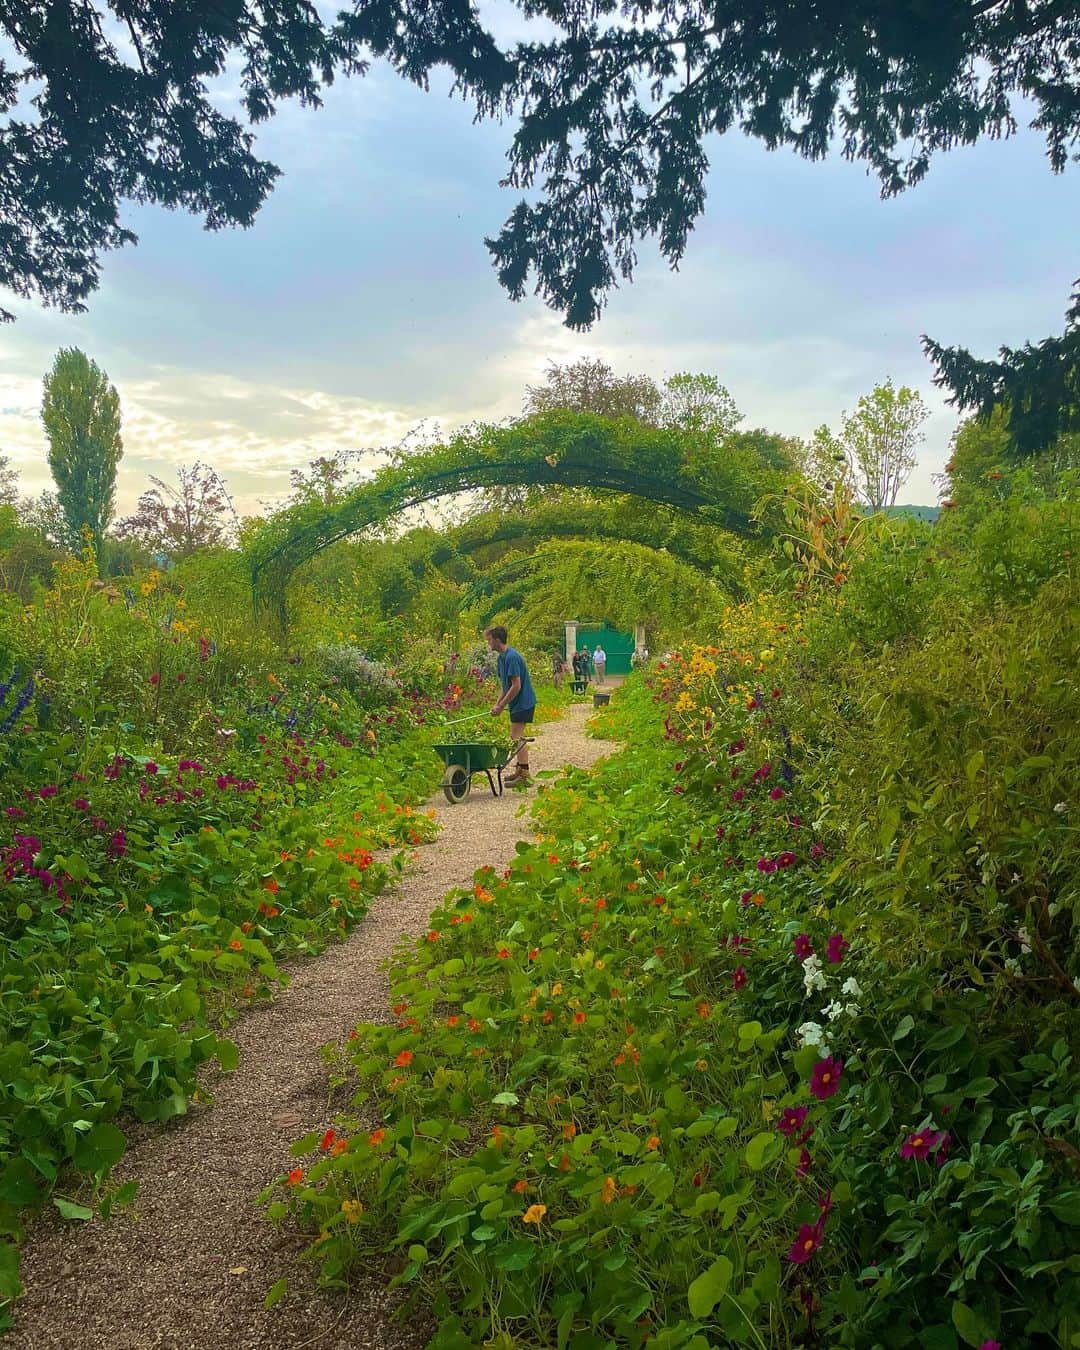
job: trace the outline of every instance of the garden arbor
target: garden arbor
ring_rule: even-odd
[[[323,502],[300,503],[271,518],[250,547],[254,598],[257,612],[274,612],[285,622],[287,585],[296,568],[328,546],[408,509],[451,494],[498,486],[582,487],[604,494],[621,494],[658,504],[699,525],[745,537],[754,532],[754,501],[777,486],[773,472],[742,454],[730,454],[707,438],[646,426],[631,418],[607,419],[596,415],[558,411],[500,427],[470,427],[444,444],[403,458],[381,470],[328,508]]]

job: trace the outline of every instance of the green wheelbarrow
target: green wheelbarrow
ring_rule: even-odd
[[[523,742],[533,738],[525,738],[515,743],[500,743],[489,741],[438,743],[433,746],[434,751],[447,766],[441,782],[444,794],[450,805],[465,801],[471,792],[473,775],[481,772],[485,774],[493,796],[502,797],[504,790],[502,773]],[[479,714],[472,717],[464,718],[445,724],[449,726],[488,715]]]

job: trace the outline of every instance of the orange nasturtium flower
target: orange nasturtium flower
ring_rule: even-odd
[[[332,1129],[328,1129],[325,1133],[320,1143],[320,1148],[325,1151],[331,1148],[335,1141],[336,1137],[336,1132]]]
[[[368,1142],[371,1147],[379,1147],[385,1138],[385,1130],[380,1128],[372,1131],[368,1137]]]
[[[505,947],[501,947],[497,953],[499,960],[505,960],[510,958],[511,954],[510,950]]]
[[[655,1150],[659,1149],[661,1142],[660,1137],[652,1134],[647,1141],[646,1146],[648,1150]]]
[[[406,1050],[402,1050],[395,1058],[394,1063],[396,1067],[408,1067],[411,1063],[413,1059],[413,1052]]]
[[[349,1146],[349,1142],[347,1138],[338,1138],[334,1143],[331,1150],[332,1156],[336,1157],[348,1151]]]
[[[347,1199],[342,1201],[341,1206],[341,1211],[345,1216],[348,1223],[355,1224],[358,1220],[363,1211],[363,1206],[360,1201]]]
[[[280,888],[278,883],[274,878],[269,878],[264,881],[264,889],[273,894],[277,894]]]
[[[295,1168],[290,1171],[287,1177],[287,1185],[294,1187],[302,1182],[304,1175],[303,1169],[299,1168]]]
[[[562,1135],[565,1140],[572,1140],[576,1135],[577,1131],[575,1123],[570,1122],[562,1124]]]
[[[709,1017],[711,1010],[711,1005],[706,1001],[700,1001],[697,1006],[697,1012],[699,1017],[704,1019]]]
[[[607,1176],[600,1191],[600,1199],[603,1204],[610,1204],[613,1200],[617,1192],[617,1185],[613,1177]]]
[[[536,1204],[529,1207],[524,1213],[522,1217],[525,1224],[539,1224],[548,1210],[544,1204]]]
[[[586,1019],[586,1015],[583,1011],[574,1012],[573,1021],[575,1025],[581,1025],[585,1023]]]
[[[513,1192],[520,1194],[526,1193],[529,1187],[529,1183],[525,1179],[521,1179],[514,1184],[512,1188]]]
[[[235,952],[239,952],[243,950],[243,943],[239,940],[235,939],[229,942],[229,949]]]

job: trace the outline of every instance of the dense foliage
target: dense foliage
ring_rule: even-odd
[[[65,1218],[82,1220],[132,1198],[133,1186],[110,1189],[107,1175],[122,1153],[127,1121],[163,1122],[187,1111],[203,1064],[234,1069],[238,1052],[225,1033],[236,1010],[267,998],[286,977],[280,964],[348,934],[411,847],[433,836],[434,824],[417,808],[443,769],[430,747],[445,716],[490,704],[491,665],[478,650],[414,641],[394,659],[374,660],[349,633],[281,651],[252,622],[244,569],[235,555],[205,553],[166,574],[152,569],[122,588],[99,582],[93,562],[58,561],[52,585],[29,604],[0,593],[0,1203],[0,1307],[19,1290],[17,1251],[26,1216],[51,1198]]]
[[[600,728],[625,743],[602,767],[549,784],[535,810],[540,835],[503,871],[483,870],[471,890],[450,892],[419,942],[402,946],[393,971],[394,1025],[359,1027],[332,1070],[349,1099],[331,1131],[296,1141],[298,1166],[265,1194],[271,1217],[309,1225],[324,1279],[340,1282],[355,1262],[389,1261],[397,1283],[436,1314],[432,1346],[695,1347],[723,1344],[978,1347],[1079,1343],[1080,1126],[1077,776],[1080,769],[1075,489],[1065,479],[1048,498],[1017,473],[988,483],[977,503],[946,513],[939,526],[882,517],[859,531],[840,568],[809,565],[814,549],[832,550],[837,502],[798,538],[790,579],[721,618],[711,645],[675,652],[619,693]]]

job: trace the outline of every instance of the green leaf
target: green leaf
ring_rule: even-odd
[[[0,1241],[0,1298],[15,1299],[22,1294],[23,1288],[19,1275],[19,1253],[17,1248],[11,1243]]]
[[[235,1071],[239,1063],[239,1051],[237,1045],[232,1040],[218,1038],[215,1052],[221,1070],[226,1073]]]
[[[271,1286],[266,1295],[264,1301],[264,1305],[267,1310],[272,1309],[279,1300],[283,1297],[287,1290],[288,1285],[288,1281],[286,1277],[282,1277]]]
[[[123,1133],[114,1125],[108,1122],[100,1122],[78,1140],[74,1155],[75,1166],[82,1170],[98,1174],[108,1171],[118,1162],[125,1152],[126,1142]]]
[[[997,1086],[996,1079],[989,1077],[982,1077],[973,1080],[961,1090],[961,1096],[965,1098],[979,1098],[989,1095]]]
[[[90,1208],[67,1200],[63,1198],[53,1196],[53,1202],[64,1219],[71,1220],[87,1221],[93,1218],[94,1211]]]
[[[774,1132],[759,1132],[750,1140],[745,1149],[745,1155],[747,1163],[753,1171],[759,1171],[782,1149],[782,1143],[778,1135]]]
[[[952,1320],[955,1327],[962,1340],[970,1346],[978,1347],[985,1340],[990,1338],[990,1334],[983,1319],[970,1307],[957,1301],[952,1306]]]
[[[691,1315],[696,1318],[703,1318],[708,1316],[727,1290],[733,1274],[733,1263],[725,1256],[719,1256],[708,1268],[689,1285],[687,1297]]]
[[[973,783],[985,764],[985,754],[981,749],[975,751],[969,758],[965,765],[965,774],[969,781]]]
[[[910,1014],[906,1014],[899,1022],[893,1034],[892,1040],[895,1042],[902,1040],[913,1030],[915,1025],[914,1019]]]
[[[505,1091],[497,1094],[492,1098],[493,1104],[509,1106],[515,1106],[519,1104],[520,1100],[518,1094],[512,1091]]]

